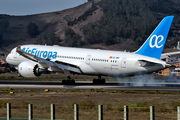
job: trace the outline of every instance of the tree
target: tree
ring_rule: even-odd
[[[27,33],[30,37],[34,38],[38,35],[39,35],[38,25],[37,27],[36,23],[34,23],[30,22],[27,27]]]
[[[65,37],[66,37],[64,41],[64,45],[71,47],[75,47],[79,46],[83,44],[81,40],[81,36],[80,35],[75,33],[72,29],[69,28],[65,30]]]
[[[9,25],[9,21],[7,20],[1,20],[0,23],[0,45],[4,44],[3,43],[3,37],[4,33],[8,32],[7,31],[7,29]]]
[[[7,30],[7,29],[9,25],[9,21],[7,20],[3,20],[1,21],[0,22],[0,33],[2,33],[2,34],[8,31]]]
[[[60,40],[54,33],[41,33],[38,38],[37,41],[39,44],[43,44],[54,45],[58,45]]]
[[[3,41],[3,36],[0,32],[0,47],[2,45]]]

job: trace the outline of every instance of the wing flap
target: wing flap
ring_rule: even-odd
[[[60,68],[64,70],[64,69],[67,70],[77,73],[82,73],[81,69],[79,67],[72,64],[62,62],[58,61],[55,61],[55,65],[59,67],[57,68]]]

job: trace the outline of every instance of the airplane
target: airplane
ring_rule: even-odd
[[[103,84],[107,81],[100,76],[114,76],[123,77],[150,73],[164,69],[172,66],[171,64],[167,63],[161,59],[162,52],[164,48],[166,41],[174,16],[165,16],[162,20],[152,33],[150,35],[144,43],[137,51],[133,52],[127,52],[107,50],[93,49],[80,48],[68,47],[55,46],[41,45],[22,45],[15,48],[9,53],[6,59],[7,62],[15,66],[21,76],[26,77],[37,77],[41,75],[45,71],[63,72],[67,77],[67,79],[62,81],[62,84],[75,84],[75,80],[70,78],[70,74],[78,74],[87,75],[98,76],[98,78],[93,80],[93,84]]]

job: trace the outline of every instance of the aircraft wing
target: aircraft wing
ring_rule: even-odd
[[[21,49],[19,45],[16,50],[16,52],[23,56],[24,57],[35,62],[37,62],[45,68],[53,67],[57,67],[63,70],[63,71],[65,70],[77,73],[82,73],[81,69],[77,66],[72,64],[63,62],[58,60],[54,61],[52,61],[49,59],[44,59],[40,57],[33,55],[22,50]]]
[[[176,56],[180,56],[180,51],[176,51],[178,52],[172,52],[164,53],[161,55],[161,59],[163,59]]]

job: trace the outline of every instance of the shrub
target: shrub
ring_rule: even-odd
[[[38,35],[39,34],[38,25],[37,27],[36,23],[34,23],[30,22],[27,27],[27,34],[31,37],[35,38],[37,34]]]

